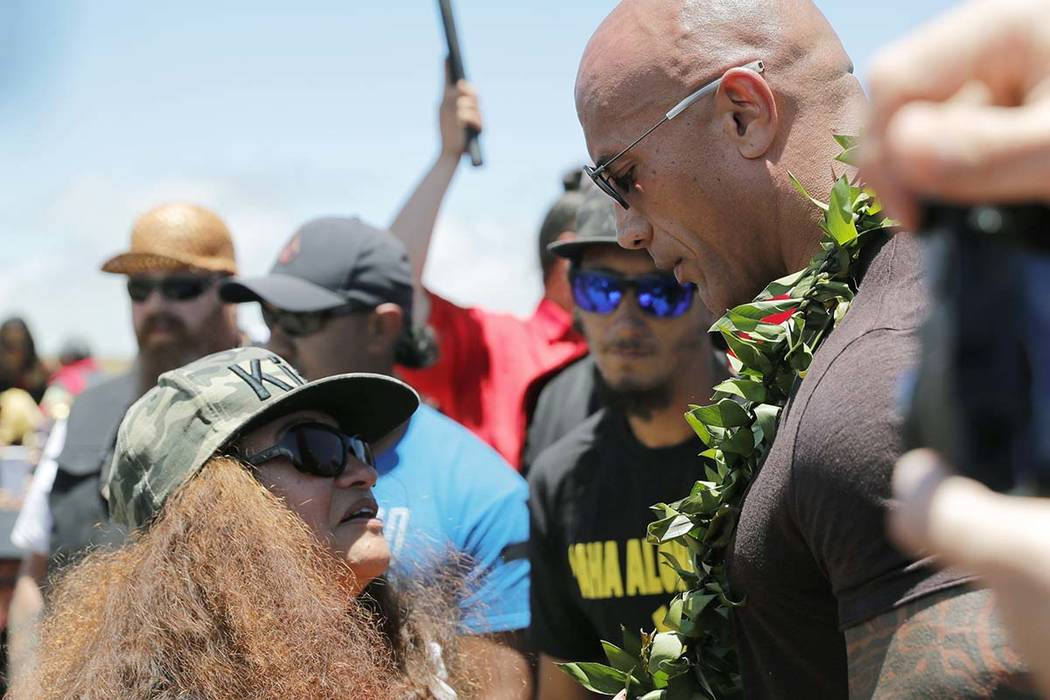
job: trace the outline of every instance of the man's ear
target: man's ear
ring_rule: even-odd
[[[402,332],[404,320],[404,311],[399,305],[391,303],[382,303],[375,308],[369,320],[369,347],[380,352],[386,352],[395,345]]]
[[[726,137],[730,139],[744,158],[755,159],[764,156],[774,143],[779,129],[779,117],[774,96],[768,84],[761,75],[745,68],[734,68],[727,72],[723,78],[716,96],[716,107],[723,124]]]

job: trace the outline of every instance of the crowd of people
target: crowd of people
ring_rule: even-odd
[[[693,686],[664,687],[645,698],[719,697],[704,680],[704,664],[723,664],[698,652],[637,669],[617,646],[627,635],[682,634],[682,620],[720,597],[687,594],[698,553],[677,539],[650,536],[653,508],[714,483],[729,449],[747,455],[769,443],[739,502],[719,512],[727,591],[718,589],[732,632],[738,694],[751,698],[1033,697],[1050,691],[1050,505],[1002,495],[949,473],[933,452],[904,453],[899,382],[915,364],[928,297],[917,230],[923,201],[1050,201],[1050,5],[1044,0],[969,3],[885,53],[874,66],[870,105],[843,45],[812,0],[622,0],[595,31],[578,66],[575,98],[592,166],[568,173],[536,236],[544,295],[529,318],[457,305],[422,285],[434,225],[472,133],[483,130],[477,94],[466,81],[446,85],[439,108],[440,152],[386,229],[350,216],[316,217],[290,232],[269,270],[242,270],[222,214],[195,203],[159,203],[131,224],[130,245],[100,266],[125,280],[138,354],[119,374],[102,371],[82,341],[70,341],[53,367],[39,357],[26,321],[13,317],[0,325],[0,446],[25,448],[35,465],[9,538],[22,557],[7,613],[6,678],[11,698],[588,698],[592,691],[560,667],[571,662],[609,662],[624,681],[601,692],[635,698],[642,673],[667,675],[685,663]],[[724,313],[762,339],[817,321],[773,294],[827,246],[818,202],[836,201],[829,170],[871,184],[900,226],[866,237],[837,293],[850,297],[783,388],[788,400],[734,446],[711,439],[736,427],[733,410],[682,419],[715,392],[736,407],[760,403],[778,379],[742,392],[732,381],[766,357],[709,330]],[[254,346],[236,325],[238,304],[259,304],[270,338]],[[859,169],[838,160],[837,135],[863,133]]]

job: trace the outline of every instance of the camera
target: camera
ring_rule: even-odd
[[[907,447],[931,447],[942,453],[960,474],[973,478],[1000,492],[1030,495],[1050,495],[1050,207],[1035,204],[962,207],[927,204],[922,229],[931,296],[928,319],[922,333],[920,365],[913,380],[905,430]]]

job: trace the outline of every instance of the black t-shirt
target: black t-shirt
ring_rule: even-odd
[[[908,235],[897,235],[876,252],[862,280],[855,302],[841,324],[819,349],[804,380],[784,410],[776,439],[745,500],[728,565],[732,592],[748,600],[734,615],[746,693],[748,698],[844,698],[849,695],[844,630],[926,595],[965,581],[959,572],[934,570],[929,561],[916,562],[899,552],[886,537],[885,522],[893,464],[902,451],[898,402],[900,379],[915,365],[918,346],[917,331],[925,312],[919,245]]]
[[[654,519],[649,506],[685,497],[696,480],[703,477],[702,443],[696,438],[674,447],[649,449],[636,440],[622,412],[603,408],[538,457],[530,474],[531,639],[537,649],[555,658],[570,660],[604,660],[600,640],[622,645],[621,624],[634,632],[662,627],[668,601],[683,587],[676,573],[664,564],[656,546],[646,542],[646,527]],[[685,565],[689,559],[680,544],[661,545]]]
[[[600,409],[604,402],[605,387],[592,355],[587,355],[561,370],[540,392],[528,429],[522,462],[522,474],[527,475],[532,464],[541,453]]]

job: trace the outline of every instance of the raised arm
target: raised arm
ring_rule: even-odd
[[[455,85],[447,84],[439,109],[439,119],[441,139],[441,150],[435,161],[406,201],[391,224],[390,231],[406,246],[412,266],[415,295],[415,321],[418,325],[427,319],[429,307],[422,284],[422,277],[437,216],[465,148],[465,128],[470,127],[480,132],[482,127],[477,97],[473,88],[464,80]]]

